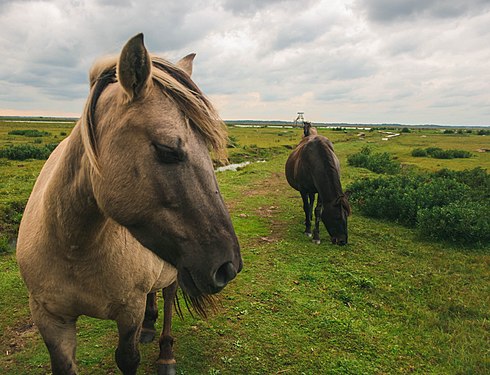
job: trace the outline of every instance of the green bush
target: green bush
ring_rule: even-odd
[[[471,153],[463,150],[438,150],[431,154],[432,158],[444,159],[463,158],[467,158],[471,157]]]
[[[490,243],[490,221],[488,217],[488,212],[490,212],[490,204],[486,203],[470,201],[457,201],[441,207],[435,207],[428,209],[423,209],[418,212],[417,222],[417,226],[421,234],[436,239],[463,243],[484,245]]]
[[[413,150],[411,154],[414,157],[426,157],[428,154],[426,150],[424,149],[417,148]]]
[[[51,153],[58,144],[47,144],[41,147],[35,146],[31,144],[20,144],[18,145],[12,145],[0,150],[0,158],[6,158],[12,160],[40,159],[39,160],[47,159]]]
[[[370,147],[363,147],[359,153],[353,154],[348,156],[347,160],[348,164],[352,166],[365,168],[370,170],[376,173],[383,174],[395,174],[399,173],[401,169],[400,165],[397,161],[393,160],[390,154],[386,152],[382,153],[372,153]]]
[[[36,137],[49,136],[50,134],[49,132],[36,130],[37,129],[29,129],[27,130],[14,130],[9,132],[8,134],[11,135],[20,135],[28,137]]]
[[[426,150],[427,154],[431,156],[435,153],[441,151],[442,151],[442,149],[438,147],[428,147],[430,148],[426,148]]]
[[[12,251],[11,246],[10,246],[8,237],[4,234],[0,234],[0,254],[8,253]]]
[[[486,170],[480,167],[478,167],[473,169],[469,170],[458,171],[450,170],[446,168],[438,171],[434,173],[434,176],[444,178],[451,179],[465,184],[471,187],[476,193],[484,198],[490,198],[490,175],[486,171]]]
[[[469,158],[473,155],[469,152],[464,150],[455,150],[457,149],[450,150],[444,150],[440,148],[434,147],[430,147],[425,149],[415,148],[417,149],[412,150],[412,157],[422,157],[429,156],[435,158],[442,159],[465,158]]]
[[[442,206],[466,196],[470,196],[470,188],[463,184],[453,180],[440,178],[430,179],[419,176],[395,176],[397,177],[370,179],[362,180],[351,185],[349,189],[351,192],[351,201],[355,202],[364,214],[371,217],[382,218],[395,221],[411,227],[416,226],[417,214],[418,210],[438,206]]]
[[[482,168],[476,168],[472,170],[458,171],[443,170],[425,176],[421,175],[401,175],[360,180],[351,184],[348,188],[351,192],[350,201],[366,216],[394,221],[410,227],[416,227],[425,235],[435,238],[466,242],[489,243],[489,225],[488,214],[490,206],[490,176]],[[434,226],[430,221],[434,219]]]
[[[10,248],[9,244],[9,240],[15,238],[18,232],[18,228],[21,220],[26,203],[25,201],[13,201],[1,206],[0,207],[0,247],[4,250]]]

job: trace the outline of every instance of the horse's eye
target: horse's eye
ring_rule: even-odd
[[[161,162],[170,164],[171,163],[177,163],[185,160],[185,153],[182,149],[174,148],[164,145],[156,143],[152,143],[155,149],[158,157]]]

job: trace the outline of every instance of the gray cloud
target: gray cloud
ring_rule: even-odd
[[[458,0],[357,0],[357,6],[366,13],[368,18],[373,21],[382,23],[389,22],[412,20],[416,17],[431,18],[454,18],[469,15],[474,15],[486,11],[490,8],[490,2],[487,0],[468,0],[464,1]]]
[[[289,0],[251,1],[215,0],[210,2],[183,0],[178,2],[95,0],[0,1],[0,111],[25,111],[81,113],[88,90],[87,75],[91,64],[98,56],[118,53],[128,38],[143,31],[148,49],[173,61],[191,52],[197,52],[193,78],[218,106],[223,118],[292,119],[297,111],[304,110],[309,120],[348,122],[488,123],[489,99],[485,83],[490,77],[490,48],[489,44],[490,2],[477,0],[461,1],[315,0],[301,1]]]

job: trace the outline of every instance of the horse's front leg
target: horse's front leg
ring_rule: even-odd
[[[119,340],[115,355],[117,365],[124,375],[135,375],[140,361],[140,355],[138,347],[142,324],[144,316],[144,312],[142,308],[139,309],[141,310],[131,309],[126,313],[121,313],[116,319],[119,336]],[[142,307],[143,301],[142,300],[139,306]]]
[[[317,244],[321,244],[319,233],[319,227],[320,225],[323,208],[322,201],[320,197],[321,196],[318,196],[317,205],[315,208],[315,226],[313,234],[313,242]]]
[[[148,343],[153,341],[155,337],[156,333],[155,323],[158,317],[157,292],[153,292],[148,294],[147,295],[145,312],[140,339],[140,343]]]
[[[300,191],[303,202],[303,207],[305,215],[305,231],[304,233],[309,237],[313,236],[312,235],[311,230],[312,208],[313,203],[311,201],[311,195],[305,192],[301,192]],[[313,196],[313,202],[314,200],[314,194]]]
[[[171,334],[172,317],[174,300],[175,300],[178,286],[176,281],[164,289],[163,288],[164,304],[164,308],[163,329],[159,341],[160,350],[159,357],[157,361],[158,371],[158,375],[176,375],[176,361],[173,352],[173,338]]]
[[[45,310],[44,307],[30,296],[30,307],[33,320],[35,324],[38,328],[50,354],[51,366],[53,375],[73,375],[77,374],[77,369],[75,361],[76,343],[76,318],[58,317]]]

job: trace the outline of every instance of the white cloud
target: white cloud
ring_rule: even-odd
[[[311,0],[305,1],[281,0],[220,0],[206,1],[182,0],[178,2],[94,0],[0,1],[0,113],[27,112],[80,113],[88,91],[87,76],[91,63],[101,55],[118,53],[127,39],[138,32],[143,32],[148,49],[174,61],[191,52],[197,52],[193,78],[216,103],[224,119],[293,119],[297,111],[304,110],[307,118],[314,121],[476,124],[489,124],[490,101],[486,85],[490,76],[490,28],[490,3],[483,0],[458,1],[454,0],[359,0],[343,1]]]

